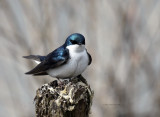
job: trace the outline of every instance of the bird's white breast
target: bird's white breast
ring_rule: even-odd
[[[79,75],[87,68],[89,59],[84,45],[71,45],[66,47],[69,49],[70,58],[67,63],[59,67],[49,70],[48,69],[48,74],[53,77],[62,78],[67,78],[74,77]]]

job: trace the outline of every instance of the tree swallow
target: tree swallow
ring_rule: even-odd
[[[78,33],[73,33],[75,34],[72,34],[68,37],[63,45],[56,49],[52,52],[45,56],[35,55],[23,56],[24,58],[31,59],[35,60],[38,64],[37,66],[30,71],[24,74],[29,74],[37,76],[38,75],[49,75],[53,77],[55,77],[59,79],[63,79],[76,77],[82,74],[87,67],[87,66],[91,64],[92,60],[91,56],[87,51],[85,47],[85,37],[82,35]]]

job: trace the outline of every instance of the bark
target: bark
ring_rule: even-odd
[[[88,117],[90,112],[91,104],[92,104],[93,92],[85,79],[81,76],[80,77],[71,79],[69,81],[67,80],[62,81],[59,83],[58,84],[57,80],[51,82],[47,84],[44,84],[42,87],[37,90],[35,100],[35,105],[36,117]]]

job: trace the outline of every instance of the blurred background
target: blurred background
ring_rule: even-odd
[[[94,91],[94,98],[91,113],[91,117],[160,117],[160,0],[80,0],[27,0],[0,0],[0,117],[35,117],[34,106],[34,98],[36,89],[45,83],[55,80],[49,76],[37,77],[28,76],[23,74],[35,66],[34,62],[22,58],[23,55],[36,54],[45,55],[52,51],[63,44],[68,35],[77,32],[83,34],[86,38],[86,45],[87,49],[92,56],[93,60],[91,65],[83,74]]]

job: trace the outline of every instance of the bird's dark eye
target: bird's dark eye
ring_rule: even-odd
[[[75,40],[71,40],[69,41],[73,44],[77,44],[77,41]]]

